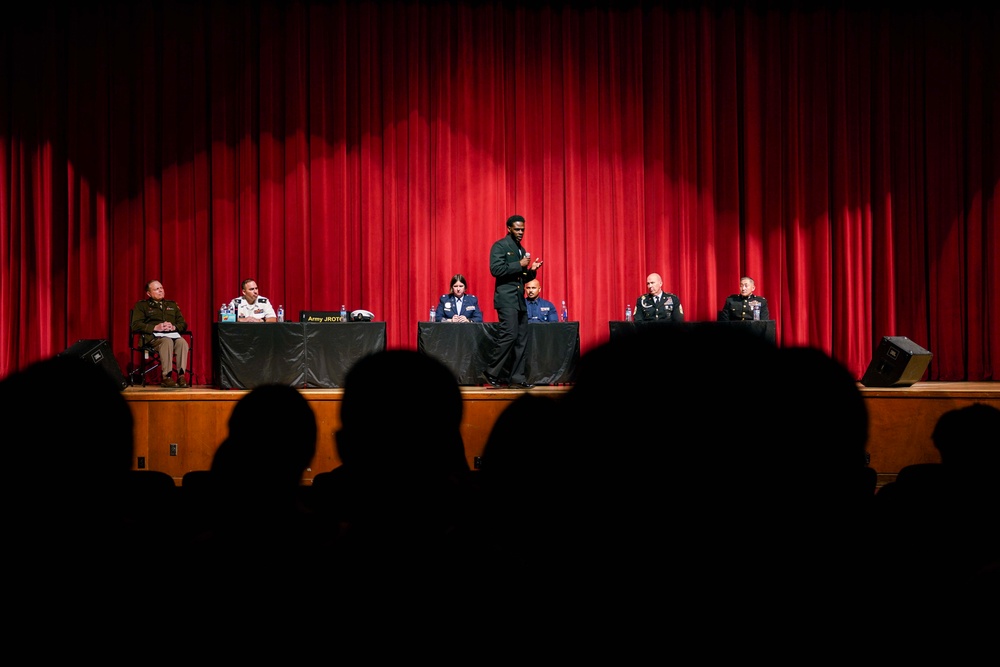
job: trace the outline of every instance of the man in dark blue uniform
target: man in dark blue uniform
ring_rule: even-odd
[[[684,322],[683,308],[678,295],[662,291],[662,279],[658,273],[651,273],[646,279],[647,293],[637,298],[634,316],[634,322]]]
[[[483,322],[483,314],[476,296],[466,293],[467,282],[462,274],[455,274],[450,281],[450,291],[440,297],[436,310],[435,321],[440,322]]]
[[[494,306],[498,312],[499,328],[497,347],[484,373],[487,383],[497,388],[509,385],[516,388],[531,388],[526,378],[525,359],[528,337],[528,319],[524,293],[525,282],[535,279],[537,270],[542,264],[542,259],[532,259],[521,243],[525,230],[525,218],[516,214],[509,217],[506,222],[507,234],[492,244],[490,252],[490,271],[495,279]]]
[[[540,297],[541,286],[539,280],[535,279],[525,283],[525,289],[526,303],[529,323],[548,322],[559,322],[559,315],[555,306],[553,303]]]
[[[769,312],[766,298],[755,295],[755,282],[750,276],[743,276],[740,281],[740,293],[728,296],[723,307],[718,314],[718,321],[738,321],[755,319],[753,313],[754,307],[759,307],[759,320],[770,320]]]

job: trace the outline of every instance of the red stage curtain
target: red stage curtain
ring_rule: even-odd
[[[365,308],[386,322],[390,347],[416,347],[416,323],[460,271],[495,320],[487,252],[512,212],[527,217],[526,248],[542,259],[543,297],[567,302],[586,351],[608,339],[608,319],[620,319],[654,270],[681,297],[688,320],[710,320],[746,273],[769,300],[781,345],[812,345],[831,353],[860,378],[883,335],[904,335],[932,352],[931,380],[1000,380],[1000,40],[997,8],[854,9],[850,2],[798,7],[751,2],[661,3],[216,2],[59,3],[44,1],[2,12],[0,63],[0,377],[69,346],[79,338],[109,338],[123,368],[127,362],[127,313],[149,279],[160,278],[198,333],[197,382],[212,382],[210,332],[220,303],[235,296],[247,276],[287,312]]]

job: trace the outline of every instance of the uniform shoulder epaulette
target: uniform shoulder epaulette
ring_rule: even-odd
[[[262,303],[268,303],[268,299],[265,297],[260,297],[259,295],[258,300]]]

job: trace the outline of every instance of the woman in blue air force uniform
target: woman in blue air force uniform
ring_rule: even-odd
[[[449,292],[440,296],[436,311],[435,321],[442,322],[483,322],[483,315],[477,297],[466,293],[467,282],[462,274],[455,274],[451,279]]]

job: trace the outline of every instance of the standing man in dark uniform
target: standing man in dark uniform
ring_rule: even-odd
[[[768,305],[766,298],[755,295],[755,282],[750,276],[743,276],[740,281],[740,293],[728,296],[723,307],[718,314],[718,321],[731,321],[754,320],[753,313],[754,306],[759,306],[760,311],[759,320],[770,320]]]
[[[189,344],[179,333],[187,330],[187,324],[176,301],[164,299],[165,291],[161,281],[153,280],[145,284],[147,298],[136,303],[132,309],[130,324],[132,332],[142,334],[142,345],[151,345],[155,348],[160,358],[162,377],[161,388],[188,388],[189,383],[185,375],[188,363]],[[176,382],[171,375],[176,356],[177,378]]]
[[[541,259],[531,259],[530,254],[520,245],[525,231],[525,217],[515,214],[506,220],[507,234],[492,244],[490,252],[490,271],[495,279],[494,306],[498,312],[499,324],[498,345],[484,374],[488,384],[497,388],[509,385],[516,388],[528,388],[532,386],[527,380],[525,367],[528,336],[528,318],[525,300],[524,284],[536,277],[536,271],[543,264]]]
[[[647,293],[637,299],[634,316],[634,322],[684,322],[683,308],[678,295],[662,291],[662,280],[659,274],[651,273],[646,279]]]

